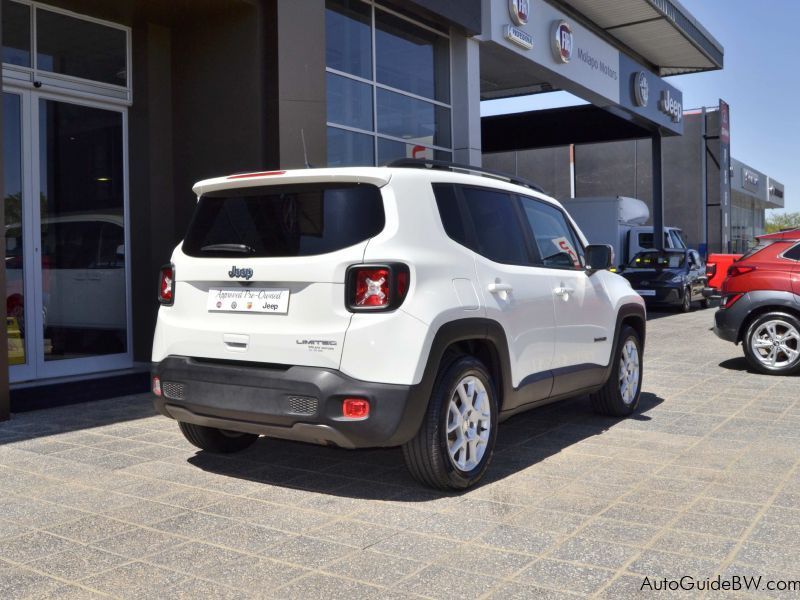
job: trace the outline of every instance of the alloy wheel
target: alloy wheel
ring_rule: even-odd
[[[762,364],[769,369],[781,369],[795,364],[800,356],[800,332],[791,324],[781,320],[771,320],[760,324],[753,334],[751,343],[753,356]]]
[[[620,394],[624,403],[628,405],[634,401],[639,388],[640,370],[639,352],[638,347],[633,339],[628,338],[623,347],[619,367]]]
[[[446,433],[448,454],[453,465],[462,472],[469,472],[476,468],[481,462],[488,446],[491,428],[491,407],[486,387],[479,378],[471,375],[461,379],[455,388],[448,405]]]

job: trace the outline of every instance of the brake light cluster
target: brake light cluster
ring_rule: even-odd
[[[372,311],[391,310],[396,308],[402,304],[408,292],[410,281],[410,275],[408,267],[403,264],[394,263],[383,265],[356,265],[349,268],[346,277],[346,305],[350,311]]]
[[[174,275],[174,266],[170,264],[162,267],[160,271],[159,282],[158,300],[161,305],[173,306],[175,290]]]
[[[706,268],[706,277],[709,279],[713,278],[716,275],[717,267],[716,263],[707,263]]]

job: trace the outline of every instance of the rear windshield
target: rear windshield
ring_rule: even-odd
[[[381,194],[377,187],[365,184],[316,184],[310,185],[277,186],[232,189],[206,194],[200,198],[183,244],[183,251],[192,257],[228,257],[238,255],[254,257],[284,257],[317,255],[333,252],[362,242],[378,234],[384,228],[385,220]]]
[[[678,268],[683,266],[685,261],[685,254],[676,252],[652,252],[641,252],[636,254],[629,264],[629,268]]]

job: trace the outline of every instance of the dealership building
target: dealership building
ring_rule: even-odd
[[[664,225],[680,228],[688,245],[704,254],[712,252],[744,252],[754,244],[756,236],[764,233],[766,210],[784,207],[784,185],[761,171],[732,158],[726,159],[730,135],[730,108],[722,100],[718,106],[683,112],[683,135],[663,140]],[[575,107],[484,118],[485,146],[496,150],[486,152],[483,157],[483,166],[537,181],[550,193],[568,204],[569,198],[621,196],[639,198],[653,208],[653,175],[652,142],[646,139],[574,144],[542,148],[529,148],[527,140],[549,119],[561,120],[568,114],[574,119],[593,107]]]
[[[153,0],[1,0],[2,41],[2,149],[0,175],[5,202],[5,271],[0,283],[6,290],[8,369],[0,360],[0,416],[35,406],[41,399],[69,399],[81,390],[118,393],[147,369],[156,315],[155,282],[157,272],[182,237],[196,203],[190,187],[197,180],[226,173],[312,166],[375,165],[403,157],[431,158],[480,165],[483,153],[645,139],[650,148],[651,200],[655,224],[661,225],[671,199],[663,194],[663,145],[685,131],[682,95],[667,77],[723,68],[723,49],[713,36],[675,0],[174,0],[166,3]],[[563,89],[592,103],[579,112],[563,111],[526,139],[506,136],[515,147],[502,147],[500,129],[488,132],[480,117],[480,100],[544,92]]]

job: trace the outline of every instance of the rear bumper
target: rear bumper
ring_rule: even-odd
[[[710,300],[717,300],[721,299],[721,292],[719,289],[712,287],[705,287],[702,292],[703,297]]]
[[[182,356],[170,356],[153,366],[152,373],[161,379],[162,396],[153,398],[158,412],[177,420],[212,427],[307,442],[351,448],[402,445],[416,434],[427,406],[427,399],[418,386],[380,384],[353,379],[336,370],[314,367],[251,364],[229,361],[209,361]],[[359,421],[342,417],[342,400],[348,397],[367,398],[371,404],[369,416]]]
[[[739,335],[742,325],[752,311],[752,302],[750,294],[745,294],[739,299],[729,308],[721,308],[716,311],[714,316],[715,320],[713,331],[720,339],[738,344],[740,340]]]

